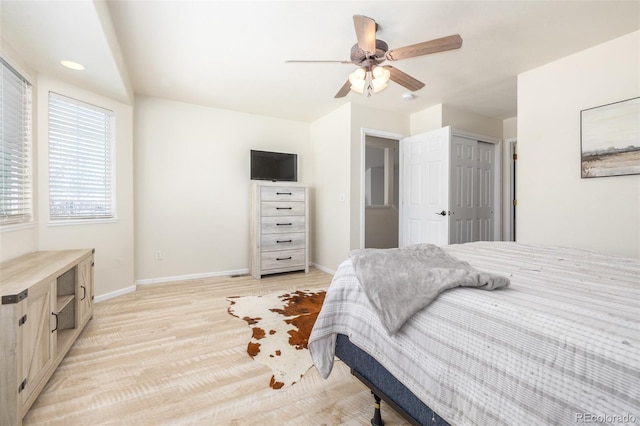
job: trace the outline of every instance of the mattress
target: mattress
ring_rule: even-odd
[[[343,262],[335,275],[309,340],[309,347],[315,365],[324,378],[330,374],[334,359],[336,334],[346,334],[351,342],[369,354],[408,388],[412,393],[449,423],[461,425],[570,424],[596,419],[607,423],[622,423],[624,419],[640,421],[640,261],[606,256],[585,251],[555,247],[541,247],[505,242],[477,242],[443,247],[449,254],[484,271],[504,274],[512,280],[509,288],[492,291],[464,288],[448,290],[427,307],[409,319],[397,334],[388,335],[360,287],[350,262]]]
[[[336,356],[351,369],[351,373],[370,389],[374,395],[379,397],[412,425],[449,426],[445,421],[407,389],[404,385],[385,369],[371,356],[350,342],[347,336],[338,333],[336,343]],[[385,409],[381,408],[381,416],[384,420],[384,413]]]

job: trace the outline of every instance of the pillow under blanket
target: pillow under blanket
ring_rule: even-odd
[[[413,314],[427,306],[443,291],[460,286],[473,287],[489,290],[509,286],[509,278],[490,273],[478,271],[466,262],[455,259],[439,247],[431,244],[418,244],[402,248],[386,249],[361,249],[351,251],[350,258],[361,286],[389,334],[395,334]]]

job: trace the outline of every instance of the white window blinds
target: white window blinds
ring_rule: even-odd
[[[1,140],[0,149],[0,225],[22,223],[31,221],[32,216],[31,151],[31,130],[32,126],[31,115],[31,85],[4,60],[0,59],[0,136]]]
[[[49,93],[49,170],[50,216],[52,221],[76,219],[105,219],[114,217],[112,201],[112,130],[113,112],[53,93]]]

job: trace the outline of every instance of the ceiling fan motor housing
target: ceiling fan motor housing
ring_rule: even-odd
[[[353,63],[360,66],[370,67],[381,63],[385,61],[385,55],[388,50],[388,46],[386,42],[376,39],[376,51],[374,55],[368,55],[366,51],[362,50],[357,43],[352,46],[350,58]]]

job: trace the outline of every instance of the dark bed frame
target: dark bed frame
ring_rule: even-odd
[[[398,380],[371,356],[350,342],[347,336],[338,333],[337,337],[335,355],[351,368],[351,373],[368,387],[374,395],[375,401],[374,416],[371,421],[372,426],[384,426],[380,412],[380,398],[388,404],[411,424],[420,425],[449,426],[448,423],[421,401]]]

